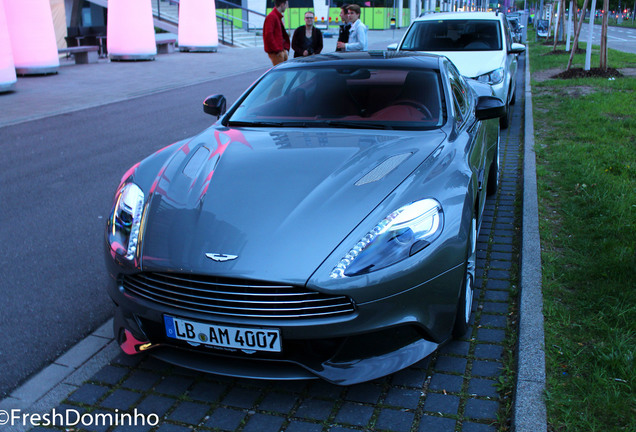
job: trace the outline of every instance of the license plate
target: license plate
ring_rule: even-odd
[[[164,315],[164,322],[167,337],[185,341],[192,343],[225,348],[231,348],[249,351],[258,351],[281,352],[281,345],[280,330],[271,328],[255,328],[237,327],[213,324],[205,324]]]

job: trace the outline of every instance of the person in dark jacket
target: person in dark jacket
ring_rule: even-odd
[[[288,0],[274,0],[275,7],[265,18],[263,26],[263,35],[264,49],[270,58],[274,66],[287,60],[290,47],[290,41],[289,36],[283,24],[283,13],[288,7]]]
[[[341,23],[339,29],[339,33],[337,42],[341,42],[346,43],[349,41],[349,32],[351,27],[351,23],[349,23],[348,16],[348,5],[344,4],[341,8],[340,15]],[[336,47],[336,51],[345,51],[345,49]]]
[[[294,58],[302,56],[307,56],[320,53],[323,48],[323,39],[322,32],[314,26],[314,12],[308,11],[304,14],[305,25],[297,28],[294,32],[291,42],[291,46],[294,51]]]

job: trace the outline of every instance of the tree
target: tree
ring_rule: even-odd
[[[560,0],[559,13],[559,17],[557,21],[557,25],[555,29],[554,42],[553,47],[553,51],[556,53],[557,43],[560,39],[559,34],[559,28],[565,28],[565,12],[566,0]]]
[[[572,63],[574,55],[578,48],[578,43],[581,30],[585,15],[587,8],[588,0],[584,0],[583,6],[581,9],[581,17],[579,20],[577,28],[574,37],[572,48],[566,70],[570,70]]]
[[[607,55],[608,51],[607,42],[608,22],[609,0],[604,0],[603,7],[604,11],[602,21],[601,39],[600,60],[600,64],[599,66],[602,71],[607,71]]]

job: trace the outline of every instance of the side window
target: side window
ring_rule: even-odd
[[[505,18],[500,22],[503,27],[505,38],[505,47],[508,51],[511,47],[512,41],[512,37],[510,28],[509,23],[508,23],[506,18]]]
[[[448,65],[448,69],[455,113],[460,124],[465,122],[469,115],[471,104],[470,92],[464,80],[456,69],[455,66],[449,63]]]

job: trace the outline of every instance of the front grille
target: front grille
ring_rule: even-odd
[[[339,316],[354,312],[355,307],[350,297],[328,295],[297,286],[221,278],[211,276],[167,273],[141,273],[123,276],[123,289],[140,297],[162,304],[191,311],[203,312],[226,316],[257,318],[287,319],[298,318],[321,318]]]

